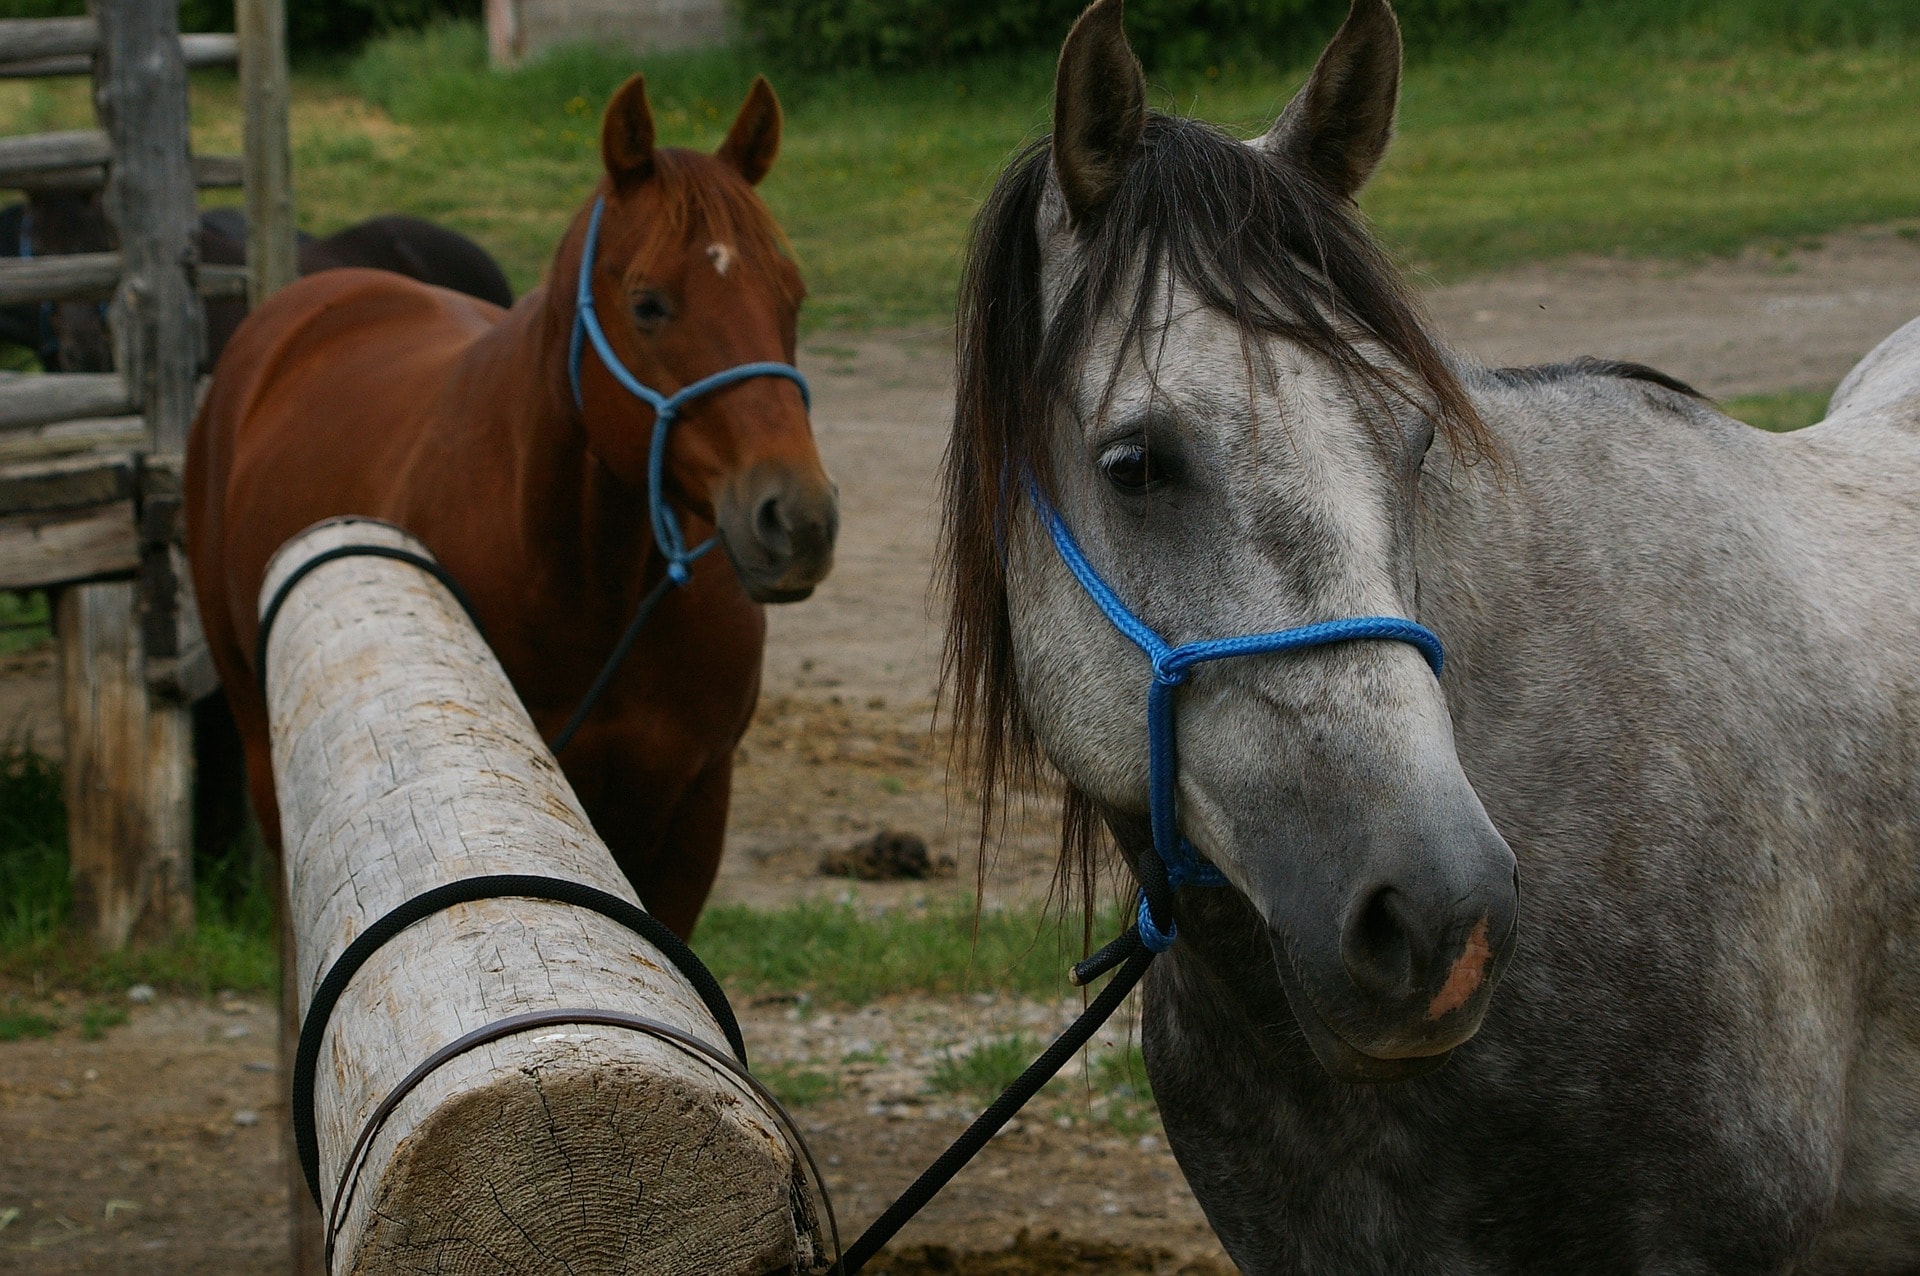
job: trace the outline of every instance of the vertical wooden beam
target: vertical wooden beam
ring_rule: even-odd
[[[239,69],[244,121],[245,194],[248,223],[249,298],[253,306],[298,277],[289,133],[290,95],[285,30],[284,0],[236,0],[235,15],[240,46]]]
[[[186,706],[153,700],[147,688],[144,618],[154,608],[173,614],[173,598],[146,598],[134,581],[72,586],[62,596],[63,705],[68,739],[67,800],[77,922],[101,947],[112,948],[192,925],[191,828],[191,716]],[[96,111],[111,148],[101,204],[119,245],[124,269],[110,309],[117,369],[145,421],[149,457],[181,457],[196,403],[204,323],[195,284],[197,207],[190,148],[186,70],[179,40],[176,0],[88,0],[100,33],[93,88]]]
[[[103,195],[104,209],[119,239],[125,269],[112,309],[119,368],[145,415],[153,454],[180,457],[195,408],[204,329],[200,301],[195,288],[197,205],[190,150],[186,69],[178,38],[177,0],[89,0],[102,34],[95,79],[95,107],[113,148]]]
[[[144,675],[144,657],[135,615],[135,582],[119,581],[69,586],[60,592],[56,607],[66,745],[65,778],[70,860],[77,923],[99,948],[111,950],[191,925],[193,902],[190,854],[191,783],[188,720],[179,712],[153,712]]]

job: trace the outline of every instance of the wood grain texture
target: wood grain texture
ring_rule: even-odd
[[[122,453],[0,465],[0,511],[15,513],[76,509],[129,500],[134,496],[137,461],[131,453]]]
[[[139,565],[141,553],[133,501],[127,500],[89,508],[0,516],[0,589],[30,589],[103,577],[131,574]]]
[[[71,585],[60,592],[56,606],[56,632],[61,656],[68,836],[76,923],[98,948],[112,950],[192,926],[190,710],[150,704],[144,676],[131,581]]]
[[[718,1068],[637,1031],[566,1025],[509,1037],[449,1061],[400,1104],[373,1144],[339,1231],[336,1271],[623,1272],[708,1276],[811,1270],[817,1246],[804,1187],[775,1119],[754,1095]],[[352,936],[408,898],[449,881],[490,873],[540,873],[582,882],[637,903],[486,645],[446,589],[414,566],[361,556],[321,564],[291,591],[270,637],[267,685],[300,1008]],[[370,1112],[414,1065],[442,1044],[511,1014],[570,1006],[625,1010],[661,1020],[725,1049],[724,1039],[687,982],[641,937],[596,913],[550,902],[505,898],[457,906],[414,925],[383,947],[351,982],[324,1037],[316,1096],[323,1185],[330,1204],[344,1158]],[[338,543],[420,546],[400,530],[367,521],[333,521],[301,534],[273,560],[262,589],[263,604],[297,564]]]

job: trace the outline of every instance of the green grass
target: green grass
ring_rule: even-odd
[[[57,1020],[35,1012],[8,1009],[0,1012],[0,1043],[17,1041],[47,1036],[57,1031],[60,1026]]]
[[[948,1050],[929,1076],[929,1087],[938,1093],[992,1096],[1003,1090],[1021,1075],[1044,1048],[1045,1043],[1024,1032],[980,1042],[965,1051]]]
[[[842,1089],[841,1080],[835,1075],[793,1064],[761,1062],[754,1069],[754,1074],[788,1108],[804,1107],[841,1095]]]
[[[1795,389],[1772,394],[1735,397],[1723,403],[1722,408],[1731,416],[1762,429],[1775,432],[1786,432],[1802,428],[1823,419],[1833,391],[1830,387],[1823,389]]]
[[[1438,278],[1580,252],[1686,257],[1727,252],[1758,239],[1790,241],[1846,225],[1914,218],[1920,206],[1920,63],[1898,45],[1816,48],[1699,25],[1607,38],[1591,23],[1542,39],[1508,38],[1418,58],[1407,70],[1397,145],[1362,201],[1386,240],[1415,269]],[[320,233],[390,209],[435,217],[473,235],[499,256],[518,289],[538,281],[559,234],[596,179],[599,112],[636,60],[604,49],[565,49],[509,75],[487,71],[477,27],[450,25],[379,40],[347,67],[297,73],[293,129],[301,223]],[[1051,56],[1033,54],[910,74],[774,72],[787,109],[784,151],[762,189],[791,235],[811,292],[806,319],[812,330],[946,323],[967,223],[1009,155],[1048,126]],[[644,59],[662,142],[708,148],[718,144],[763,57],[738,50]],[[1244,62],[1186,71],[1155,68],[1155,105],[1212,119],[1245,134],[1264,128],[1305,70]],[[44,81],[0,85],[0,132],[90,123],[83,87]],[[240,115],[231,74],[196,74],[196,145],[206,151],[238,148]]]
[[[202,864],[196,893],[197,923],[193,931],[150,946],[107,955],[94,952],[67,928],[71,905],[60,767],[35,754],[17,749],[0,755],[0,979],[35,979],[100,995],[119,994],[136,982],[200,996],[221,988],[256,991],[277,989],[277,945],[272,932],[270,907],[257,868],[241,867],[223,871]],[[112,1023],[117,1004],[89,1012],[82,1031],[96,1031]],[[227,860],[247,867],[257,862],[251,857],[229,856]]]
[[[25,592],[0,592],[0,654],[9,654],[34,648],[51,641],[51,618],[46,593],[37,590]]]
[[[1064,925],[1042,908],[982,912],[977,918],[971,905],[958,901],[921,909],[870,914],[849,903],[800,902],[772,911],[733,906],[712,907],[703,915],[694,936],[693,946],[713,972],[731,987],[750,993],[762,990],[803,991],[824,1002],[857,1006],[889,994],[955,995],[982,990],[1051,997],[1067,991],[1066,967],[1081,955],[1078,919]],[[1097,934],[1102,940],[1119,927],[1105,918]]]

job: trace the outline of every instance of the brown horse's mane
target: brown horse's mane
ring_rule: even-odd
[[[1117,311],[1127,318],[1123,340],[1145,346],[1165,317],[1157,285],[1166,272],[1238,324],[1251,378],[1265,362],[1260,339],[1281,336],[1328,359],[1380,427],[1395,404],[1421,410],[1462,461],[1496,455],[1491,436],[1409,289],[1365,228],[1353,206],[1304,171],[1202,122],[1155,114],[1109,204],[1082,234],[1083,264],[1048,323],[1043,316],[1037,219],[1051,176],[1050,142],[1031,145],[1004,173],[973,223],[958,304],[955,420],[943,469],[944,520],[939,559],[950,606],[941,682],[960,768],[978,777],[982,855],[1009,793],[1034,791],[1045,770],[1016,686],[1003,545],[1023,475],[1049,487],[1045,427],[1083,354],[1097,317]],[[1088,796],[1067,783],[1057,884],[1062,899],[1079,897],[1091,913],[1102,824]]]
[[[739,265],[771,283],[786,303],[798,305],[805,289],[793,264],[793,247],[756,190],[722,161],[710,155],[679,148],[662,148],[654,153],[654,171],[649,181],[657,186],[659,207],[651,212],[642,253],[635,263],[643,271],[668,254],[689,248],[695,233],[728,241]]]

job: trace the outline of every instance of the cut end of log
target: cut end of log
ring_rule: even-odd
[[[337,1253],[336,1271],[364,1273],[422,1270],[446,1272],[611,1271],[681,1276],[809,1271],[815,1266],[811,1235],[800,1234],[791,1205],[795,1167],[783,1140],[754,1106],[703,1080],[612,1056],[586,1041],[606,1029],[536,1029],[544,1054],[526,1056],[440,1104],[400,1141],[379,1180],[359,1185],[370,1197],[352,1253]],[[570,1036],[583,1038],[580,1050],[556,1059],[553,1044]]]

